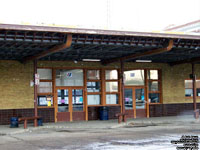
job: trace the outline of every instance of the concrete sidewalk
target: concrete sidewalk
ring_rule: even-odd
[[[97,120],[93,121],[80,121],[68,122],[48,123],[43,123],[43,126],[35,127],[33,127],[33,124],[28,124],[28,128],[26,129],[23,128],[23,124],[19,124],[19,128],[10,128],[10,126],[8,125],[0,125],[0,135],[8,135],[21,133],[26,132],[31,132],[35,130],[46,129],[46,128],[59,129],[63,128],[64,129],[72,129],[70,130],[77,129],[81,130],[98,129],[102,129],[117,128],[129,125],[134,126],[153,125],[161,125],[159,126],[166,125],[174,125],[189,124],[187,125],[194,124],[200,124],[200,121],[195,119],[194,118],[192,115],[186,115],[188,116],[172,117],[158,117],[146,118],[128,119],[126,123],[124,123],[118,124],[118,120],[117,119],[104,121]]]

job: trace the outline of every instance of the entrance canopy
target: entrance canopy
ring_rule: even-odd
[[[189,62],[196,62],[200,61],[200,36],[196,35],[161,34],[159,33],[130,32],[120,31],[101,30],[85,29],[79,29],[55,27],[32,26],[0,24],[0,60],[16,60],[24,62],[35,59],[43,60],[58,61],[72,60],[73,61],[81,61],[84,59],[100,59],[103,64],[108,64],[117,61],[121,59],[126,61],[147,60],[156,63],[168,63],[172,65]]]

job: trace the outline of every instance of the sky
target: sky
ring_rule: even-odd
[[[13,24],[21,24],[44,25],[50,25],[83,28],[108,29],[116,30],[137,31],[160,31],[170,25],[179,25],[187,23],[196,20],[200,20],[200,0],[1,0],[0,17],[0,23]]]

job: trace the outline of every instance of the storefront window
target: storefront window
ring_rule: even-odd
[[[100,78],[100,71],[98,70],[88,70],[87,73],[87,79],[90,80],[99,80]]]
[[[118,82],[106,82],[106,92],[118,92]]]
[[[150,103],[160,103],[161,91],[161,78],[159,74],[160,71],[158,70],[147,70],[147,76],[148,84],[149,100]]]
[[[159,103],[160,101],[160,94],[158,93],[149,93],[149,101],[152,103]]]
[[[37,71],[39,75],[40,79],[49,80],[53,79],[52,78],[52,69],[37,69]]]
[[[38,93],[52,93],[52,82],[40,82],[39,86],[38,87]]]
[[[87,101],[88,105],[100,105],[101,103],[101,85],[100,74],[100,70],[87,70]]]
[[[101,99],[99,94],[97,95],[87,95],[87,99],[88,105],[100,105],[100,99]]]
[[[130,71],[126,71],[124,72],[125,76],[125,85],[134,85],[132,86],[144,85],[145,81],[144,83],[144,70],[132,70]]]
[[[83,86],[83,70],[81,69],[75,69],[71,70],[56,70],[56,86]]]
[[[87,82],[87,92],[100,92],[100,88],[101,88],[100,82]]]
[[[106,94],[106,104],[118,104],[118,94]]]
[[[53,96],[52,85],[53,87],[52,82],[52,69],[38,68],[37,71],[39,75],[40,81],[40,82],[37,89],[38,99],[38,106],[52,106],[53,104]]]
[[[106,80],[109,80],[118,79],[118,74],[117,70],[106,70],[105,72],[106,76]]]
[[[188,97],[192,97],[193,95],[193,81],[191,80],[185,80],[185,96]],[[196,95],[199,96],[200,96],[200,80],[196,80]]]
[[[159,91],[159,87],[158,83],[160,82],[157,81],[149,81],[149,91]]]
[[[148,70],[148,79],[154,80],[158,80],[158,70]]]
[[[53,106],[53,97],[49,96],[38,96],[38,106]]]

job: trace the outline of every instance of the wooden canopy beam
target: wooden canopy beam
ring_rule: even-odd
[[[28,61],[36,60],[51,54],[54,53],[55,53],[62,50],[70,47],[72,42],[72,34],[68,34],[67,37],[66,42],[63,44],[62,45],[58,45],[48,50],[42,52],[38,54],[33,56],[26,57],[21,61],[24,63]]]
[[[148,56],[157,54],[169,51],[172,49],[173,45],[173,40],[170,40],[168,46],[164,48],[159,48],[151,51],[143,52],[145,53],[134,54],[127,56],[116,58],[115,58],[108,60],[102,61],[102,64],[106,65],[120,60],[122,61],[126,61],[130,59],[133,59],[145,56]]]
[[[173,62],[169,63],[171,66],[182,64],[187,63],[195,63],[200,62],[200,57],[194,57],[196,58],[187,59]]]

